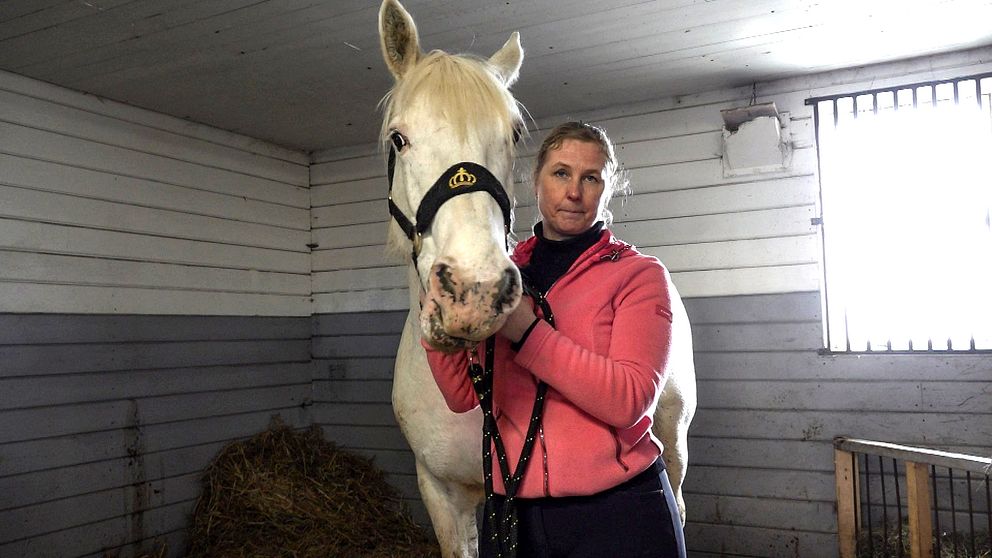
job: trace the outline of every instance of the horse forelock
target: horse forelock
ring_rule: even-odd
[[[489,135],[500,133],[508,133],[521,122],[521,113],[516,101],[499,79],[487,60],[469,55],[453,55],[436,49],[423,57],[394,87],[384,98],[385,112],[381,134],[384,142],[388,136],[390,123],[401,109],[410,105],[415,101],[421,101],[430,113],[428,117],[446,120],[456,132],[460,140],[477,139],[487,140]]]
[[[460,142],[482,145],[504,142],[511,162],[514,155],[514,145],[509,140],[514,129],[521,128],[522,118],[520,107],[487,60],[469,55],[453,55],[436,49],[425,56],[399,80],[383,99],[384,113],[381,135],[381,145],[386,149],[393,120],[406,108],[415,103],[426,111],[425,119],[447,122]],[[395,223],[390,223],[387,247],[393,254],[406,254],[405,237]],[[507,180],[504,186],[512,197],[512,180]],[[415,129],[408,132],[414,135]]]

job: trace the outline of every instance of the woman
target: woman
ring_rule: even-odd
[[[605,226],[610,216],[606,203],[623,182],[612,144],[602,129],[587,123],[569,122],[552,129],[539,150],[533,183],[541,217],[533,237],[517,245],[513,257],[531,291],[551,308],[542,311],[529,296],[524,298],[496,337],[493,350],[491,410],[512,472],[521,458],[539,384],[546,384],[543,411],[519,485],[504,481],[496,451],[492,451],[492,498],[484,517],[481,556],[589,557],[684,556],[681,525],[661,459],[661,444],[651,433],[652,419],[662,387],[670,346],[672,318],[668,274],[658,260],[615,238]],[[486,359],[484,347],[467,353],[444,354],[423,343],[436,381],[449,407],[456,412],[470,411],[480,404],[467,368]],[[546,310],[553,313],[553,320],[542,319]]]

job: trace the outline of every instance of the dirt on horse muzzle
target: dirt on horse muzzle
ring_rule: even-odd
[[[508,313],[513,311],[520,300],[522,291],[519,271],[512,265],[486,276],[440,260],[432,266],[428,280],[428,287],[421,314],[421,327],[429,343],[443,350],[458,350],[474,346],[479,342],[496,333],[502,326]]]

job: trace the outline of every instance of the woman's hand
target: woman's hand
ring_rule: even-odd
[[[513,343],[517,343],[521,338],[537,317],[533,309],[534,303],[531,297],[524,295],[517,307],[508,317],[506,322],[500,331],[501,334]]]

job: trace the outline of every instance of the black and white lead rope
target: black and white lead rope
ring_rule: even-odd
[[[489,543],[494,546],[497,558],[513,558],[517,555],[518,537],[518,519],[515,499],[528,463],[533,453],[535,442],[540,432],[544,406],[544,400],[548,387],[543,381],[538,381],[535,399],[525,439],[516,468],[511,472],[509,461],[494,415],[492,398],[495,337],[486,339],[484,357],[485,365],[481,366],[478,362],[471,362],[468,371],[483,412],[483,439],[482,448],[484,483],[486,497],[484,513],[492,528]],[[498,506],[494,499],[492,462],[492,448],[494,448],[505,490],[505,496],[502,506]],[[541,310],[543,319],[555,328],[554,316],[545,297],[524,283],[524,292],[532,297]]]

